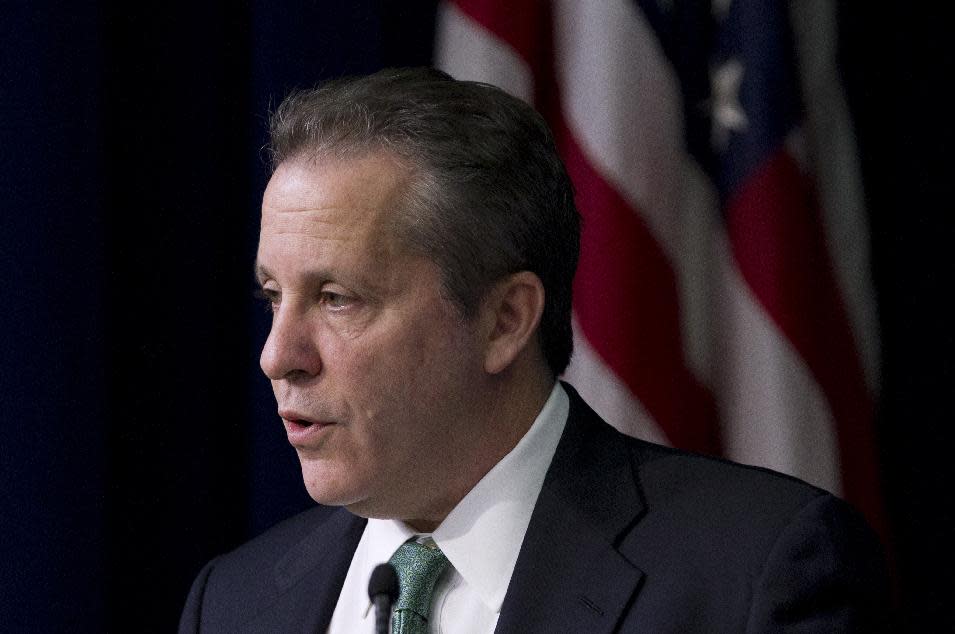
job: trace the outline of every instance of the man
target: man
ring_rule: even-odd
[[[364,78],[339,81],[289,97],[272,116],[273,175],[265,193],[256,271],[274,318],[260,364],[270,379],[289,441],[298,454],[308,492],[320,505],[206,565],[194,584],[181,620],[181,632],[371,632],[374,618],[366,592],[370,571],[380,562],[395,561],[403,584],[395,622],[412,632],[665,632],[875,631],[883,627],[884,579],[877,543],[856,513],[834,497],[789,477],[680,452],[625,437],[601,421],[568,385],[557,382],[571,355],[571,285],[577,260],[579,221],[569,181],[546,126],[530,107],[491,86],[458,81],[434,70],[389,70]]]

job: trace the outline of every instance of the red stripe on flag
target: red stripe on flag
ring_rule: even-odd
[[[590,165],[563,122],[554,125],[562,154],[576,189],[578,205],[583,215],[580,262],[574,286],[574,304],[580,328],[594,349],[640,400],[674,446],[714,454],[720,451],[715,407],[711,395],[698,382],[684,364],[676,278],[665,255],[635,211]]]
[[[878,473],[872,401],[865,384],[862,367],[832,270],[818,206],[812,194],[813,188],[790,155],[781,148],[758,168],[727,203],[726,210],[729,235],[735,257],[742,275],[760,303],[805,361],[827,399],[835,420],[840,447],[845,497],[861,508],[875,526],[883,526],[881,502],[877,492]]]
[[[563,118],[553,64],[551,11],[547,3],[534,0],[522,0],[503,9],[495,0],[454,0],[460,10],[509,45],[528,64],[535,76],[537,107],[550,124],[576,190],[576,199],[583,218],[580,262],[574,286],[574,305],[579,327],[595,351],[644,406],[675,447],[715,454],[720,449],[715,401],[684,364],[676,280],[668,259],[637,213],[589,163]]]
[[[542,49],[550,39],[551,23],[548,3],[543,0],[511,0],[505,3],[498,0],[454,0],[454,4],[467,16],[493,33],[498,38],[509,45],[532,69],[536,68],[550,51]]]

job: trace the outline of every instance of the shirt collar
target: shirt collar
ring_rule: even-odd
[[[457,572],[476,593],[490,610],[499,613],[543,481],[564,428],[569,411],[569,398],[559,383],[555,383],[550,396],[527,433],[509,453],[496,464],[454,508],[431,536]],[[368,519],[365,535],[368,539],[368,562],[388,561],[397,549],[417,533],[400,520]]]
[[[364,549],[363,555],[368,576],[372,571],[372,566],[382,562],[388,562],[398,548],[416,534],[410,527],[401,521],[369,518],[362,538]],[[370,599],[366,605],[361,618],[366,618],[372,607]]]
[[[527,433],[509,453],[489,471],[458,504],[432,534],[432,538],[467,584],[478,594],[487,607],[495,612],[500,611],[533,510],[547,471],[560,438],[569,413],[569,398],[559,383],[555,383],[550,396]]]

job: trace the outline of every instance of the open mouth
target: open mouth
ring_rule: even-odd
[[[299,442],[304,442],[319,433],[325,428],[333,424],[332,423],[313,419],[306,417],[305,412],[296,411],[290,408],[288,409],[279,409],[279,415],[282,420],[290,440],[295,444]]]
[[[331,423],[311,420],[304,418],[299,418],[282,418],[287,432],[291,438],[299,438],[303,439],[310,436],[331,425]]]
[[[325,424],[304,419],[294,419],[285,421],[290,430],[300,431],[316,427],[323,427]]]

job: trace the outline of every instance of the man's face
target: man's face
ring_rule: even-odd
[[[298,452],[308,492],[319,503],[347,506],[361,515],[407,519],[425,516],[447,502],[442,486],[454,464],[480,436],[468,421],[476,406],[470,394],[484,367],[476,331],[442,295],[440,271],[432,261],[404,250],[391,230],[409,173],[386,155],[373,154],[359,159],[285,162],[277,168],[264,195],[256,274],[273,308],[272,328],[261,355],[261,367],[271,382],[290,443]]]

